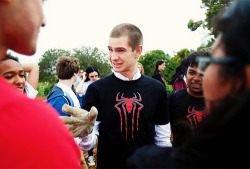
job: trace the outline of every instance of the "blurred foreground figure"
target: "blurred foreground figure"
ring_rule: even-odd
[[[38,100],[31,100],[20,92],[13,86],[7,82],[2,78],[0,78],[0,96],[1,100],[0,105],[1,122],[0,127],[0,168],[81,168],[80,163],[80,152],[72,137],[67,129],[59,118],[57,112],[45,103]],[[43,0],[18,0],[14,1],[10,0],[0,0],[0,60],[2,60],[6,55],[7,50],[10,49],[16,52],[27,55],[32,55],[35,53],[38,34],[41,26],[45,26],[45,23],[42,8]]]
[[[212,48],[212,58],[199,58],[198,72],[204,73],[203,85],[205,100],[208,109],[211,115],[201,124],[200,130],[195,138],[191,139],[185,147],[180,149],[164,149],[149,147],[145,147],[137,151],[129,160],[129,166],[136,168],[169,168],[180,167],[191,168],[196,167],[201,168],[205,167],[209,168],[214,167],[219,168],[223,167],[230,168],[240,167],[249,168],[250,166],[247,154],[250,149],[248,138],[250,114],[249,108],[250,92],[250,28],[250,0],[238,0],[233,2],[229,8],[216,22],[216,27],[221,33],[219,37],[214,44]]]

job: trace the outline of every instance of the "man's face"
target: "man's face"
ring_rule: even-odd
[[[228,94],[230,94],[232,87],[232,85],[237,83],[230,78],[226,78],[226,82],[223,76],[221,76],[220,72],[222,68],[222,65],[220,64],[211,63],[207,68],[205,71],[204,78],[204,95],[206,103],[208,109],[212,109],[210,108],[219,104],[219,101],[224,99]],[[225,54],[223,43],[221,43],[220,38],[220,36],[215,42],[212,47],[212,57],[216,58],[217,57],[225,57],[226,53]]]
[[[202,83],[203,79],[203,75],[198,73],[197,70],[197,66],[193,65],[194,66],[189,66],[187,71],[186,78],[188,88],[187,90],[190,95],[196,97],[202,97],[203,95]]]
[[[6,14],[1,19],[0,23],[1,31],[3,31],[3,36],[4,36],[7,48],[15,51],[22,54],[31,55],[35,54],[38,35],[41,26],[45,26],[44,14],[42,10],[43,0],[19,0],[15,1],[8,1],[6,4],[4,13]]]
[[[81,70],[79,71],[79,75],[82,79],[83,77],[83,72],[85,71]]]
[[[140,55],[142,50],[142,46],[140,46],[136,49],[133,52],[132,49],[128,43],[128,37],[126,36],[121,36],[123,37],[115,38],[110,38],[109,41],[108,50],[109,48],[109,56],[110,62],[112,66],[114,71],[117,72],[121,73],[124,76],[129,78],[131,75],[132,73],[132,77],[137,70],[137,61]]]

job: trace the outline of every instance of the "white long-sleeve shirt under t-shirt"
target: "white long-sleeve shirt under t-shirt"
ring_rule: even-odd
[[[171,136],[171,132],[170,123],[163,125],[155,125],[155,134],[156,132],[155,139],[155,144],[161,147],[172,147],[171,141],[170,140]],[[97,137],[98,136],[94,133],[98,132],[96,131],[83,138],[79,145],[83,151],[87,151],[93,148],[95,145]],[[114,72],[114,75],[118,78],[124,81],[129,81],[129,79],[121,74],[117,72]],[[140,78],[141,76],[139,69],[138,69],[137,73],[133,76],[132,80],[136,80]],[[95,126],[95,128],[99,128],[98,127],[101,122],[100,121],[96,121]],[[94,141],[94,145],[93,143]]]

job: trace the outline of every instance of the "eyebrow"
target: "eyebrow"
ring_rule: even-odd
[[[3,73],[3,75],[11,73],[15,73],[15,71],[11,71]],[[18,71],[21,72],[21,73],[25,71],[23,70]]]
[[[126,50],[128,48],[122,47],[116,47],[113,49],[125,49]],[[108,46],[108,48],[113,48],[110,46]]]

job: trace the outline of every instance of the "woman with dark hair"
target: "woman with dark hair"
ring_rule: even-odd
[[[187,58],[183,58],[183,60],[182,60],[180,65],[177,68],[176,66],[175,72],[172,77],[171,80],[170,84],[171,84],[174,91],[181,90],[179,89],[187,88],[187,85],[185,79],[185,75],[187,70],[186,61],[185,63],[186,59]]]
[[[79,84],[76,89],[76,93],[79,94],[80,97],[83,98],[82,103],[83,106],[84,102],[84,96],[86,92],[89,85],[99,79],[100,74],[98,70],[95,66],[89,66],[83,74],[83,78],[81,82]],[[90,166],[94,166],[95,164],[94,158],[93,155],[93,149],[92,149],[88,151],[88,163]],[[98,124],[96,124],[97,129],[98,128]],[[95,132],[99,130],[95,129]]]
[[[35,98],[38,93],[38,91],[36,90],[39,78],[39,68],[37,64],[33,63],[28,63],[20,64],[18,58],[16,58],[10,55],[6,55],[6,57],[0,61],[0,76],[4,78],[7,82],[11,84],[21,91],[21,92],[26,94],[29,98]],[[27,77],[27,81],[25,78],[25,73],[29,73]]]
[[[199,63],[198,70],[200,73],[204,73],[203,82],[203,89],[206,103],[210,116],[201,124],[200,129],[195,137],[189,140],[185,147],[178,149],[164,149],[149,147],[138,150],[130,160],[128,165],[139,168],[173,168],[177,167],[190,168],[209,168],[213,167],[220,168],[250,168],[249,159],[248,155],[250,148],[248,137],[250,116],[249,106],[250,94],[250,14],[250,0],[235,0],[230,6],[225,13],[216,20],[216,27],[220,34],[212,48],[212,58],[198,58]],[[152,163],[149,164],[149,158]]]
[[[86,92],[89,85],[95,81],[99,79],[100,74],[98,70],[95,66],[90,66],[85,70],[87,71],[83,73],[83,78],[81,82],[79,84],[76,89],[76,93],[80,95],[82,97]]]
[[[160,81],[164,84],[165,87],[165,81],[161,73],[161,71],[165,70],[165,63],[163,60],[160,60],[156,61],[156,62],[153,76],[151,77]]]

